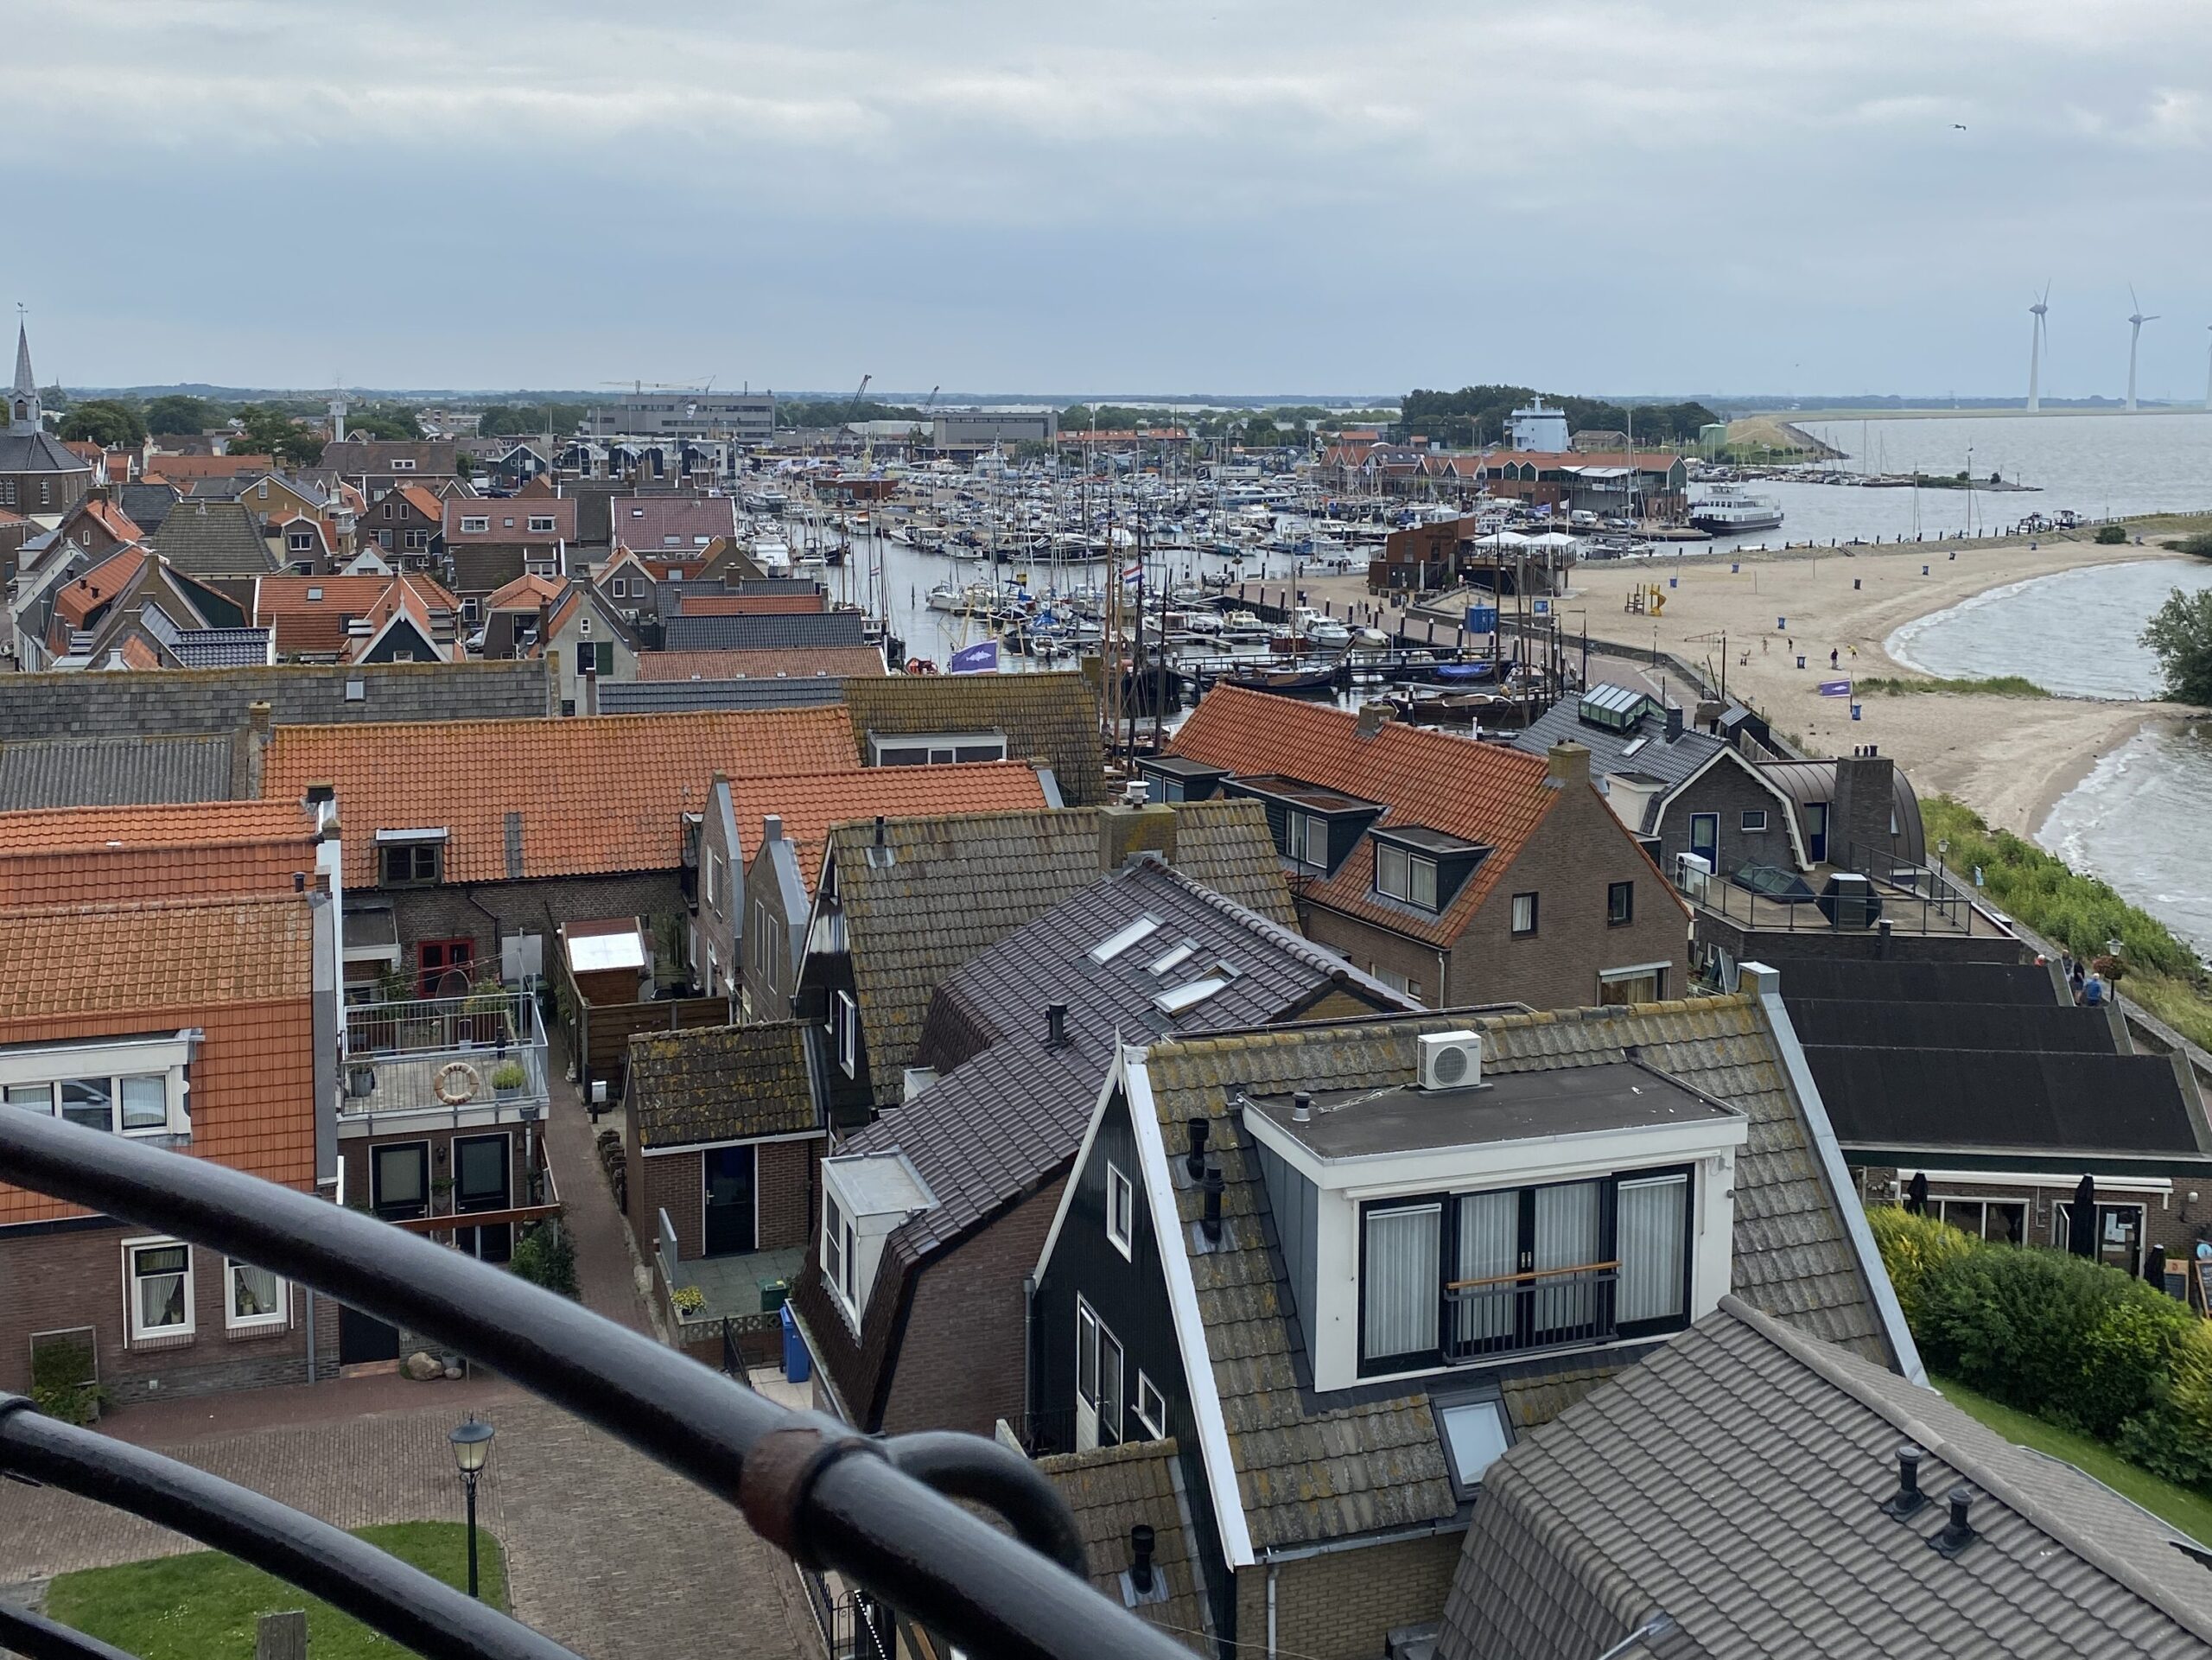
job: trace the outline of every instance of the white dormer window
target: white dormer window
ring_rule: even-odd
[[[482,533],[488,531],[488,516],[468,516],[463,515],[459,522],[462,534]]]
[[[404,472],[413,471],[416,469],[416,459],[410,457],[392,457],[390,461],[391,469],[394,472]]]
[[[874,766],[938,765],[1005,760],[1007,754],[1007,737],[1001,733],[967,733],[887,735],[871,733],[868,736]]]
[[[530,532],[552,534],[556,528],[556,519],[550,516],[531,516],[527,523]]]
[[[188,1032],[109,1042],[59,1045],[10,1051],[0,1056],[0,1105],[61,1118],[81,1127],[134,1138],[189,1137],[191,1131],[188,1072],[195,1034]]]

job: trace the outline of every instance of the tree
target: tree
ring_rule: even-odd
[[[2212,589],[2187,595],[2177,588],[2151,620],[2139,638],[2158,658],[2164,680],[2163,696],[2170,700],[2212,708]]]
[[[92,442],[107,447],[142,443],[147,436],[146,423],[135,406],[116,400],[98,399],[75,406],[64,419],[59,430],[62,439],[70,442]]]
[[[267,454],[279,461],[296,465],[312,465],[320,460],[324,442],[321,436],[278,410],[264,405],[247,404],[236,412],[243,430],[231,442],[233,453]]]
[[[146,407],[144,417],[149,432],[158,434],[195,434],[206,431],[221,417],[218,406],[197,396],[168,395],[152,400]]]

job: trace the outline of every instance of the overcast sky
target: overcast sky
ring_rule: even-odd
[[[2052,283],[2049,394],[2123,391],[2131,280],[2143,296],[2145,396],[2202,397],[2212,320],[2212,22],[2201,0],[1702,0],[1697,4],[1306,3],[1306,0],[630,6],[612,3],[308,5],[281,0],[16,0],[4,13],[12,298],[28,305],[41,378],[70,382],[573,387],[629,377],[778,387],[995,390],[1356,393],[1507,380],[1568,391],[2024,391],[2032,290]]]

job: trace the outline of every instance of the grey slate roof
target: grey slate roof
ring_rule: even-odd
[[[1732,1280],[1737,1291],[1808,1334],[1835,1339],[1883,1364],[1890,1358],[1866,1275],[1851,1247],[1842,1208],[1856,1199],[1828,1189],[1764,1013],[1754,1000],[1742,996],[1538,1014],[1459,1015],[1157,1043],[1144,1062],[1163,1136],[1175,1148],[1190,1117],[1211,1120],[1210,1148],[1224,1174],[1224,1243],[1189,1260],[1240,1491],[1255,1547],[1285,1547],[1443,1520],[1457,1509],[1424,1384],[1339,1406],[1307,1394],[1275,1250],[1271,1206],[1252,1142],[1230,1105],[1235,1097],[1412,1083],[1420,1033],[1475,1025],[1485,1034],[1485,1068],[1495,1072],[1619,1062],[1633,1043],[1645,1064],[1746,1113],[1750,1138],[1736,1161]],[[1558,1412],[1620,1362],[1602,1355],[1538,1370],[1506,1388],[1508,1412],[1523,1429]],[[1176,1198],[1185,1224],[1198,1221],[1202,1195],[1179,1182]]]
[[[171,804],[227,799],[232,795],[232,740],[220,735],[15,741],[0,742],[0,811],[89,805]]]
[[[810,1131],[817,1126],[805,1058],[804,1029],[798,1021],[781,1021],[633,1035],[629,1041],[626,1108],[636,1118],[641,1146],[650,1149]]]
[[[664,650],[747,650],[865,645],[863,617],[856,610],[748,615],[667,616],[664,621]]]
[[[446,550],[451,574],[451,589],[458,595],[487,596],[524,574],[526,560],[523,544],[448,544]]]
[[[58,439],[45,432],[16,435],[0,429],[0,474],[91,474],[92,466],[65,448]]]
[[[817,706],[840,703],[846,682],[841,677],[800,678],[750,677],[741,679],[602,682],[597,693],[601,714],[648,714],[699,709],[739,709]]]
[[[1101,1594],[1137,1613],[1198,1653],[1212,1655],[1210,1612],[1190,1536],[1192,1529],[1174,1439],[1132,1442],[1090,1453],[1043,1458],[1037,1464],[1067,1505],[1084,1547],[1090,1581]],[[1154,1529],[1153,1568],[1164,1580],[1165,1600],[1135,1600],[1128,1580],[1131,1529],[1141,1523]]]
[[[187,575],[201,577],[263,575],[277,569],[278,562],[262,536],[253,513],[244,503],[194,499],[181,502],[164,517],[159,532],[149,540],[165,560]]]
[[[230,734],[246,725],[251,703],[267,702],[276,725],[543,717],[548,711],[548,667],[542,659],[510,660],[453,664],[332,665],[287,665],[221,670],[160,670],[109,674],[66,672],[0,675],[0,743],[53,737],[138,737],[159,734]],[[363,689],[358,700],[346,696],[353,684]]]
[[[270,662],[270,629],[245,626],[242,628],[216,628],[181,631],[164,643],[182,668],[195,669],[264,665]]]
[[[1580,721],[1578,696],[1570,696],[1559,702],[1509,741],[1510,747],[1541,757],[1557,743],[1573,741],[1591,750],[1590,773],[1594,780],[1610,773],[1638,773],[1657,780],[1670,792],[1731,747],[1719,737],[1688,727],[1671,741],[1666,736],[1664,717],[1648,710],[1633,728],[1618,732]],[[1656,797],[1647,807],[1645,824],[1638,828],[1647,830],[1661,803]],[[1633,755],[1624,753],[1636,745]]]
[[[990,673],[957,676],[887,676],[855,683],[845,696],[863,761],[869,734],[904,735],[1001,730],[1007,735],[1009,759],[1046,760],[1052,766],[1065,803],[1071,806],[1097,805],[1105,800],[1099,701],[1088,679],[1075,673]]]
[[[179,498],[179,492],[170,484],[130,482],[111,487],[117,504],[146,537],[151,537]]]
[[[893,857],[880,868],[868,862],[872,826],[855,824],[835,829],[829,834],[878,1106],[893,1105],[899,1097],[902,1068],[911,1063],[932,992],[948,974],[1101,875],[1098,810],[1072,809],[888,820],[886,834]],[[1174,866],[1191,879],[1289,929],[1296,919],[1263,809],[1256,801],[1190,803],[1177,806]]]
[[[1447,1604],[1440,1652],[1448,1660],[1589,1660],[1662,1609],[1680,1629],[1646,1645],[1654,1660],[1761,1660],[1767,1656],[2202,1656],[2212,1653],[2212,1573],[2183,1553],[2172,1530],[2071,1466],[2010,1443],[1933,1393],[1786,1326],[1732,1297],[1694,1328],[1519,1441],[1488,1469]],[[1896,1449],[1905,1441],[1925,1448],[1919,1485],[1935,1500],[1903,1522],[1879,1508],[1897,1485]],[[1974,1494],[1969,1518],[1980,1538],[1954,1561],[1927,1547],[1948,1519],[1942,1496],[1961,1483]]]

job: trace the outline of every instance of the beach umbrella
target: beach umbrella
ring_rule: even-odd
[[[2076,1187],[2071,1210],[2068,1248],[2071,1254],[2085,1257],[2094,1257],[2097,1253],[2096,1198],[2093,1178],[2086,1173]]]
[[[1578,539],[1571,535],[1555,531],[1544,533],[1529,539],[1531,545],[1550,548],[1560,548],[1578,545]]]
[[[1928,1181],[1924,1172],[1917,1172],[1908,1186],[1904,1207],[1910,1214],[1923,1215],[1927,1212]]]

